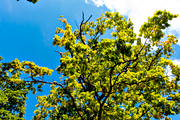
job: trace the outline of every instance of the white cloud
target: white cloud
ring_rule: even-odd
[[[179,65],[180,67],[180,59],[176,59],[174,61],[173,59],[173,63],[176,65]]]
[[[99,7],[105,4],[103,0],[92,0],[94,4],[98,7]]]
[[[179,4],[180,6],[180,0],[88,0],[91,1],[98,7],[103,6],[105,6],[112,11],[117,11],[121,14],[124,15],[128,15],[126,16],[130,17],[134,24],[135,28],[135,32],[138,33],[138,31],[141,25],[145,22],[146,22],[148,17],[153,15],[153,13],[157,10],[165,10],[172,12],[170,13],[179,14],[180,16],[180,9]],[[180,17],[175,19],[171,22],[171,26],[172,25],[168,31],[172,33],[173,32],[175,31],[176,33],[176,35],[179,39],[180,40],[180,34],[178,35],[177,33],[180,33],[180,21]],[[178,44],[180,45],[180,41]]]
[[[166,71],[167,77],[168,75],[171,81],[173,78],[173,74],[172,74],[170,66],[167,67],[165,73]],[[176,65],[180,66],[180,59],[177,59],[173,60],[173,63]]]

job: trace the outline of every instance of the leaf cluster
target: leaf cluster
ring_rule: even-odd
[[[31,89],[35,94],[36,90],[33,85],[38,83],[33,79],[36,77],[47,75],[50,75],[52,71],[52,70],[49,69],[44,67],[40,67],[36,65],[32,62],[25,61],[21,62],[17,59],[16,59],[11,62],[7,63],[0,63],[0,107],[0,118],[3,119],[16,119],[20,120],[23,119],[25,112],[25,100],[27,99],[27,95]],[[28,79],[32,79],[33,81],[29,82],[25,80]],[[38,90],[40,89],[42,84],[40,84]],[[30,78],[25,78],[28,77]]]

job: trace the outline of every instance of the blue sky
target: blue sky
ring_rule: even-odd
[[[63,15],[68,21],[72,25],[73,29],[77,29],[76,24],[79,24],[81,20],[82,12],[83,11],[86,17],[93,15],[92,20],[96,18],[106,11],[117,11],[126,16],[131,17],[137,27],[135,28],[136,32],[139,27],[147,18],[147,16],[151,16],[155,10],[160,9],[166,9],[166,8],[174,13],[179,13],[180,11],[179,6],[180,2],[176,0],[166,0],[158,2],[154,0],[143,2],[142,0],[138,0],[135,2],[132,0],[69,0],[40,0],[35,4],[30,3],[25,0],[21,0],[18,2],[15,0],[0,0],[0,42],[1,40],[0,49],[0,56],[4,57],[4,62],[13,61],[16,57],[22,61],[32,61],[41,66],[45,66],[54,69],[58,66],[59,62],[59,58],[55,50],[58,50],[58,47],[52,46],[53,37],[55,33],[56,27],[61,25],[58,20],[59,16]],[[33,114],[33,110],[35,110],[36,99],[36,95],[29,95],[30,98],[27,102],[27,108],[25,118],[27,120],[29,120]],[[174,23],[168,31],[170,33],[176,34],[180,39],[180,23],[179,18],[171,23]],[[171,58],[176,64],[180,64],[180,55],[177,54],[180,52],[180,47],[178,44],[175,48],[175,55]],[[176,119],[180,119],[179,115],[173,118]],[[42,93],[38,93],[37,95],[42,95]],[[57,79],[53,75],[52,78]]]

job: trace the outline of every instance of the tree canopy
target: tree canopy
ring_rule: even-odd
[[[34,3],[34,4],[40,0],[26,0],[33,3]],[[21,0],[16,0],[19,1]]]
[[[105,119],[109,120],[122,119],[129,120],[150,119],[154,118],[159,119],[165,118],[166,120],[171,119],[167,116],[172,115],[179,114],[180,108],[179,104],[180,100],[180,87],[179,83],[180,77],[180,67],[174,64],[169,58],[174,52],[173,47],[178,41],[174,35],[165,35],[165,29],[170,26],[169,21],[178,16],[167,11],[156,11],[153,16],[148,18],[148,21],[143,24],[140,29],[138,36],[133,30],[133,24],[131,20],[122,16],[117,12],[106,12],[94,21],[90,21],[91,16],[85,20],[84,13],[79,28],[73,31],[71,26],[65,18],[61,17],[59,20],[64,24],[64,28],[57,27],[55,36],[54,37],[53,45],[65,49],[65,52],[59,51],[60,59],[60,64],[56,70],[61,76],[59,81],[50,82],[43,79],[43,75],[50,75],[53,71],[45,67],[38,67],[35,63],[26,61],[21,62],[17,59],[9,63],[0,62],[0,92],[1,96],[0,103],[0,118],[13,119],[15,118],[22,119],[25,113],[25,101],[30,90],[34,93],[38,90],[41,91],[41,86],[45,84],[51,84],[51,90],[49,95],[41,96],[36,97],[38,100],[37,109],[33,118],[35,120],[48,118],[54,120],[63,119],[100,120]],[[166,72],[167,67],[170,67],[173,76],[169,76]],[[37,88],[34,84],[38,84]]]

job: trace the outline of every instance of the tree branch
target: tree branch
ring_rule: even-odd
[[[91,19],[92,15],[90,15],[88,19],[84,22],[85,18],[84,17],[84,12],[82,12],[82,20],[80,26],[80,30],[79,34],[81,42],[84,44],[86,44],[84,40],[83,42],[82,36],[83,30],[82,29],[82,25],[85,24]]]
[[[78,114],[81,118],[81,120],[84,120],[83,116],[80,114],[80,109],[78,109],[76,104],[75,101],[74,97],[73,97],[69,91],[65,88],[64,88],[62,84],[55,82],[49,82],[41,80],[36,80],[36,79],[32,77],[30,78],[34,81],[23,81],[25,82],[29,82],[34,83],[35,82],[48,84],[52,84],[57,85],[63,88],[63,89],[67,95],[70,95],[68,96],[72,99],[73,105],[73,106],[77,112]]]
[[[151,70],[150,69],[153,64],[153,63],[157,58],[160,53],[161,53],[162,49],[158,49],[156,54],[154,58],[151,62],[147,70]]]
[[[100,108],[98,116],[98,120],[101,120],[102,109],[104,105],[104,103],[105,103],[107,99],[110,95],[112,91],[113,86],[116,85],[116,82],[118,78],[120,75],[121,73],[122,75],[122,73],[127,71],[127,69],[131,62],[136,62],[134,61],[138,60],[140,54],[143,49],[144,48],[147,41],[147,38],[143,46],[138,53],[137,55],[136,53],[136,58],[132,60],[124,60],[124,62],[120,62],[116,63],[112,68],[111,66],[110,75],[110,87],[109,91],[107,95],[104,99],[102,103],[100,104]],[[112,75],[113,71],[117,65],[119,65],[123,63],[127,63],[125,67],[124,67],[122,72],[119,73],[116,80],[112,86]],[[124,70],[125,68],[125,71]]]

